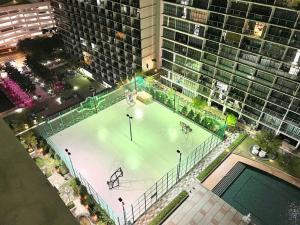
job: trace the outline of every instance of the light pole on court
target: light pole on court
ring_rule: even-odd
[[[75,171],[72,160],[71,159],[71,154],[67,148],[65,150],[66,154],[67,153],[70,164],[73,172],[74,178],[76,176]]]
[[[182,152],[179,150],[177,150],[177,152],[179,155],[179,162],[177,174],[177,180],[179,180],[180,176],[181,164]]]
[[[126,217],[125,204],[122,198],[120,196],[118,199],[119,201],[122,205],[124,220],[124,224],[126,225],[127,224]]]
[[[132,130],[131,123],[131,119],[133,119],[133,117],[128,114],[125,115],[128,117],[129,121],[130,134],[130,138],[132,142]]]

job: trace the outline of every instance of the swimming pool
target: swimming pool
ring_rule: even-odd
[[[280,179],[269,174],[249,166],[247,166],[244,170],[222,195],[221,198],[245,215],[251,212],[252,216],[252,222],[258,225],[300,225],[300,189]]]

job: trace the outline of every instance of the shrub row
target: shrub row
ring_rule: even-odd
[[[209,115],[202,115],[199,113],[197,113],[193,110],[188,111],[187,106],[183,106],[179,112],[184,116],[192,120],[198,124],[202,126],[216,134],[223,137],[225,130],[225,126],[221,124],[218,120]],[[174,102],[173,98],[171,98],[165,93],[160,91],[156,91],[152,89],[150,89],[150,94],[152,94],[153,98],[158,101],[170,108],[174,110]]]
[[[114,221],[110,218],[106,211],[97,203],[93,196],[88,193],[86,186],[82,184],[78,178],[74,178],[70,185],[72,185],[71,186],[76,194],[80,195],[81,203],[83,205],[88,206],[88,209],[91,215],[94,216],[96,215],[99,220],[103,223],[107,225],[115,225]]]
[[[187,199],[189,195],[188,192],[184,191],[183,191],[178,195],[154,218],[149,224],[150,225],[159,225],[163,223],[171,214],[172,213],[183,203],[183,201]]]
[[[231,145],[223,152],[212,162],[197,176],[197,179],[201,181],[199,182],[202,182],[209,176],[232,151],[245,139],[248,135],[244,133],[241,133]]]

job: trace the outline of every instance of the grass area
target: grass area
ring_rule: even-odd
[[[291,154],[283,152],[279,151],[281,152],[278,152],[278,157],[273,160],[262,160],[255,156],[255,160],[264,164],[274,167],[283,171],[289,174],[298,178],[300,178],[300,158],[296,157]],[[252,145],[256,144],[254,139],[249,137],[244,141],[244,142],[235,149],[234,153],[236,154],[253,160],[253,156],[250,152],[249,150]]]
[[[173,212],[187,199],[189,195],[188,192],[184,191],[183,191],[178,195],[155,217],[149,224],[150,225],[158,225],[165,221],[172,213]]]
[[[236,140],[223,152],[211,163],[197,176],[197,179],[201,181],[199,182],[202,182],[214,171],[229,154],[239,145],[244,141],[247,136],[247,134],[241,133]]]

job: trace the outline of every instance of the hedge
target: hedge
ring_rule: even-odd
[[[214,171],[229,154],[245,139],[248,135],[244,133],[241,133],[231,145],[223,152],[212,162],[197,176],[197,179],[201,181],[199,182],[202,182]]]
[[[171,214],[174,211],[182,204],[184,200],[186,200],[189,195],[187,191],[183,191],[178,195],[155,217],[149,224],[150,225],[159,225],[163,223]]]

